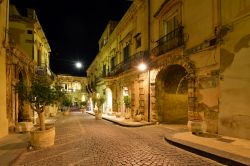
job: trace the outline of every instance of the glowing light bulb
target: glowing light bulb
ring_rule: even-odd
[[[76,62],[75,66],[77,67],[75,68],[82,68],[82,64],[80,62]]]

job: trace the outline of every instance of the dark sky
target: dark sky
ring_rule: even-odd
[[[82,76],[86,75],[85,71],[98,52],[98,41],[109,20],[120,20],[128,8],[132,1],[124,0],[49,0],[11,0],[11,3],[16,5],[21,12],[26,8],[32,8],[36,10],[36,13],[42,26],[49,43],[52,50],[51,55],[51,68],[53,72],[57,74],[61,73]],[[80,60],[84,65],[84,69],[76,69],[73,62]]]

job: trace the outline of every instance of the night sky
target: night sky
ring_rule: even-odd
[[[132,2],[128,0],[78,0],[72,0],[68,1],[64,0],[11,0],[11,3],[16,5],[20,12],[23,13],[25,8],[32,8],[36,10],[36,13],[51,47],[52,50],[50,59],[51,63],[50,67],[55,74],[67,74],[79,76],[86,76],[86,70],[98,52],[98,41],[109,20],[120,20]],[[85,67],[81,69],[76,69],[74,62],[80,60]]]

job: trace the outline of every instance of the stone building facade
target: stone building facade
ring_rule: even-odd
[[[57,75],[56,81],[59,85],[63,87],[63,89],[67,94],[71,96],[73,104],[73,105],[78,106],[81,104],[79,103],[83,101],[87,102],[88,97],[88,93],[86,88],[87,86],[87,78],[85,77],[72,76],[66,75]]]
[[[250,1],[242,1],[244,0],[236,1],[230,0],[230,4],[225,0],[221,0],[221,20],[220,33],[222,42],[220,44],[220,92],[219,113],[218,117],[219,121],[219,125],[218,132],[222,134],[244,138],[250,139],[250,123],[248,118],[250,117],[250,104],[248,99],[250,98],[250,77],[249,73],[250,69],[250,58],[249,54],[250,50],[250,31],[248,27],[250,26]]]
[[[248,119],[250,115],[250,106],[248,101],[250,93],[249,78],[249,47],[250,1],[240,0],[195,0],[191,1],[181,0],[135,0],[111,33],[107,36],[103,35],[100,41],[106,41],[100,48],[99,52],[87,71],[89,87],[95,92],[109,96],[111,105],[106,107],[111,112],[124,112],[123,95],[131,96],[131,105],[132,119],[135,112],[140,112],[145,120],[156,121],[161,123],[178,124],[189,124],[196,121],[201,122],[207,132],[220,134],[250,139],[250,125]],[[139,72],[136,67],[142,62],[146,63],[148,68],[143,72]]]
[[[8,45],[8,31],[7,33],[8,25],[8,12],[9,6],[8,8],[9,2],[8,0],[3,0],[5,1],[0,1],[0,46],[0,88],[1,99],[0,102],[0,139],[8,134],[8,122],[6,110],[7,110],[6,105],[6,85],[7,87],[6,80],[6,61]]]
[[[27,9],[27,14],[22,16],[14,5],[10,5],[9,12],[9,48],[7,54],[7,64],[6,68],[7,80],[7,115],[9,123],[9,130],[13,132],[18,122],[29,121],[35,122],[35,112],[31,110],[29,104],[21,101],[20,97],[15,91],[14,85],[19,81],[23,81],[28,87],[31,82],[32,75],[36,73],[42,75],[46,75],[49,77],[53,76],[49,68],[49,61],[50,47],[45,35],[34,10],[30,9]]]

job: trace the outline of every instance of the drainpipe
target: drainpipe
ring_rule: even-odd
[[[148,56],[150,56],[150,37],[151,35],[150,30],[151,32],[150,25],[150,0],[148,0]],[[150,122],[150,67],[148,63],[148,122]]]

